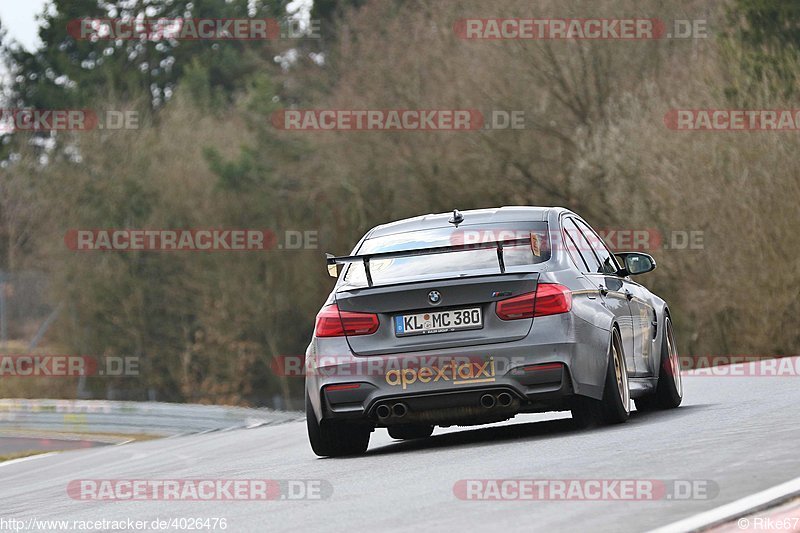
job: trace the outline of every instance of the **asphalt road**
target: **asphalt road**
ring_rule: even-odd
[[[421,442],[393,442],[384,430],[375,431],[367,455],[358,458],[317,459],[309,448],[303,423],[213,433],[75,451],[0,466],[0,519],[145,520],[191,517],[227,518],[228,531],[383,531],[388,530],[643,531],[672,522],[800,476],[800,389],[798,377],[686,377],[684,405],[674,411],[651,414],[634,413],[626,425],[577,432],[563,415],[526,415],[492,427],[438,429],[432,438]],[[103,479],[264,478],[327,480],[334,490],[329,499],[293,501],[128,501],[106,502],[73,500],[65,490],[71,479]],[[713,499],[638,501],[465,501],[454,496],[454,483],[472,478],[711,480],[720,489]]]

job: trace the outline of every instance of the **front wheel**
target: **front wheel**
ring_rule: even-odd
[[[573,419],[578,426],[584,428],[604,423],[613,424],[625,422],[629,418],[630,410],[630,392],[626,365],[620,338],[617,331],[613,329],[611,342],[609,347],[608,360],[602,400],[579,396],[576,404],[571,410]]]
[[[316,455],[323,457],[332,457],[363,454],[367,449],[372,428],[360,425],[340,423],[329,420],[324,420],[319,424],[307,394],[305,405],[308,436],[312,449]]]
[[[664,330],[660,360],[660,369],[655,393],[634,400],[638,411],[646,411],[658,409],[670,409],[678,407],[681,403],[683,394],[682,379],[680,372],[680,365],[677,352],[672,324],[670,319],[667,315],[664,322]]]

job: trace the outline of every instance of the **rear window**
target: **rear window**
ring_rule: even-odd
[[[465,226],[458,228],[440,228],[416,231],[367,239],[356,253],[360,255],[394,251],[400,251],[465,244],[474,244],[503,240],[527,238],[533,233],[536,243],[533,247],[528,244],[504,247],[504,262],[507,272],[523,272],[531,270],[531,266],[542,263],[550,259],[546,222],[495,225]],[[370,261],[370,272],[375,285],[401,282],[406,280],[477,275],[499,273],[499,267],[496,248],[479,250],[467,250],[431,255],[374,260]],[[367,286],[363,263],[351,263],[347,268],[343,281],[349,285]]]

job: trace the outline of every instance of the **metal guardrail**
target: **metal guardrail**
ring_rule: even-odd
[[[19,430],[76,433],[140,434],[146,435],[169,436],[199,432],[277,424],[302,419],[303,413],[238,407],[164,403],[91,400],[21,399],[0,399],[0,430]]]

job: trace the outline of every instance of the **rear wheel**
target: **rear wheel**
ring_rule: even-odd
[[[675,342],[671,319],[667,316],[664,323],[664,332],[661,351],[659,376],[655,393],[634,400],[638,411],[645,411],[659,409],[669,409],[677,407],[681,404],[683,391],[679,360]]]
[[[314,453],[323,457],[328,456],[332,457],[363,454],[367,449],[370,437],[371,427],[324,420],[320,424],[317,419],[308,396],[306,396],[306,417],[309,440]]]
[[[627,370],[618,332],[614,329],[609,349],[608,362],[602,400],[579,396],[576,404],[571,410],[574,421],[580,427],[590,427],[600,424],[612,424],[625,422],[628,418],[630,413],[630,393]]]
[[[404,440],[420,439],[429,437],[433,434],[434,427],[429,425],[418,425],[407,425],[391,426],[387,429],[389,434],[393,439]]]

